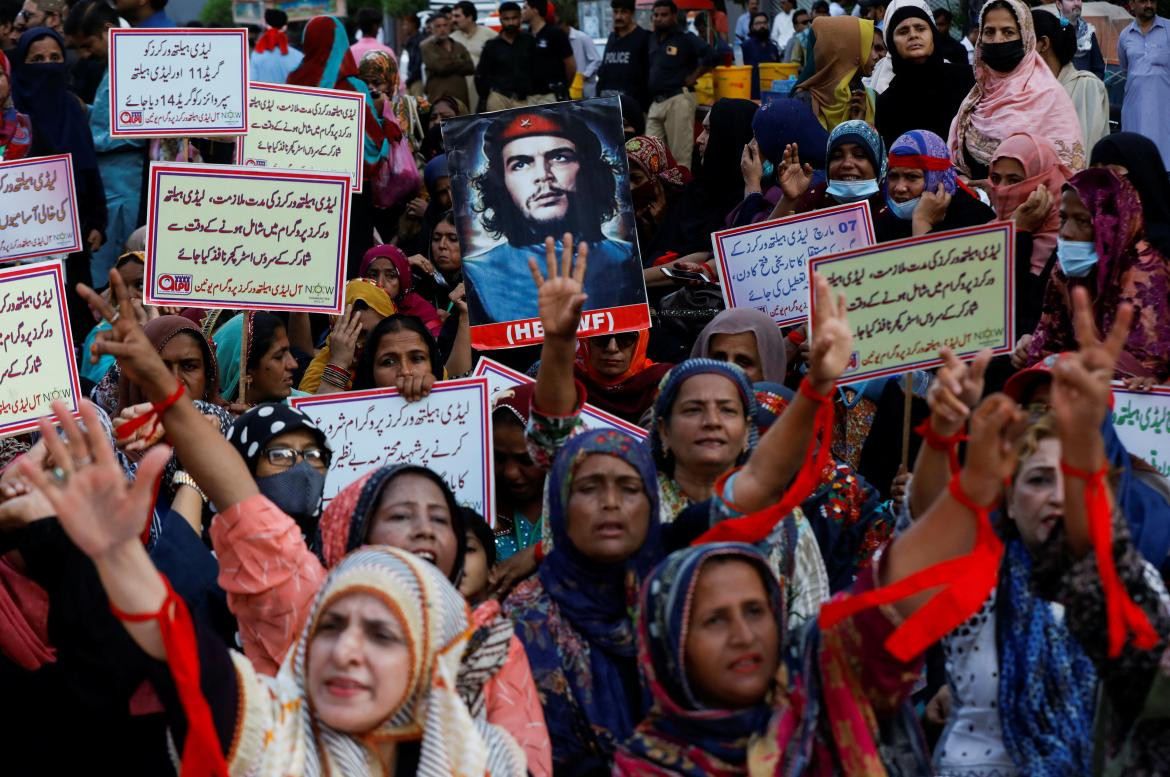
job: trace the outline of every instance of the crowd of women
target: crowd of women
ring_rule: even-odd
[[[1124,449],[1111,423],[1110,380],[1141,390],[1170,381],[1170,182],[1149,139],[1127,133],[1108,134],[1081,79],[1068,75],[1076,28],[1016,0],[992,0],[983,7],[973,72],[936,52],[934,19],[922,0],[894,0],[884,17],[894,80],[876,101],[854,80],[869,73],[875,34],[872,23],[852,17],[818,17],[807,40],[807,72],[790,100],[718,100],[706,115],[693,165],[640,131],[637,112],[625,113],[632,201],[655,325],[644,331],[577,338],[588,254],[550,236],[544,262],[516,275],[532,291],[545,335],[540,347],[491,353],[536,381],[500,394],[492,408],[495,515],[468,510],[437,473],[412,463],[372,468],[325,505],[321,504],[335,443],[289,397],[396,387],[408,402],[429,394],[438,381],[469,374],[472,351],[446,159],[436,132],[441,120],[466,110],[457,100],[428,106],[398,89],[395,57],[373,50],[356,63],[334,18],[311,20],[304,32],[304,59],[289,81],[368,95],[367,180],[382,182],[356,201],[344,313],[330,321],[312,315],[142,306],[143,259],[135,201],[115,232],[115,186],[138,191],[136,175],[111,157],[124,148],[86,128],[86,109],[64,90],[64,39],[39,27],[23,34],[0,86],[6,88],[5,156],[73,152],[79,187],[106,181],[107,198],[79,196],[90,251],[71,257],[71,316],[83,345],[77,358],[87,396],[76,419],[63,405],[36,434],[0,440],[0,686],[6,775],[116,768],[121,774],[366,775],[1135,775],[1170,773],[1170,484],[1150,462]],[[864,200],[879,242],[1004,220],[1015,221],[1015,353],[966,361],[944,349],[941,367],[896,378],[837,385],[854,351],[844,297],[813,277],[813,321],[779,330],[768,316],[749,309],[722,310],[710,283],[674,282],[661,267],[708,273],[712,230]],[[585,429],[585,401],[647,430],[646,442],[617,429]],[[118,21],[100,2],[79,20],[89,46]],[[219,152],[202,141],[153,144],[148,153],[161,157]],[[404,146],[416,189],[389,174],[384,161]],[[89,127],[104,127],[99,100],[89,107]]]

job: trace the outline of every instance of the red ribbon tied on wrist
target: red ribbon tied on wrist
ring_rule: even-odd
[[[809,385],[806,378],[800,384],[798,392],[818,405],[814,419],[814,437],[819,438],[819,443],[807,451],[801,468],[793,482],[778,503],[748,515],[720,522],[693,541],[692,546],[715,542],[741,542],[754,544],[766,538],[780,521],[812,494],[820,483],[831,453],[833,418],[833,394],[819,395]],[[718,480],[715,487],[717,497],[721,495],[729,472]],[[735,504],[728,503],[734,510]]]
[[[960,467],[957,446],[959,442],[963,442],[968,439],[967,435],[961,431],[951,436],[944,436],[936,433],[929,417],[914,429],[915,433],[921,436],[928,446],[933,449],[946,452],[949,460],[949,469],[952,474],[958,471]]]
[[[1112,659],[1119,656],[1128,634],[1133,634],[1135,647],[1145,650],[1154,649],[1159,639],[1146,614],[1130,597],[1118,575],[1112,549],[1112,510],[1105,482],[1106,470],[1104,466],[1095,472],[1089,472],[1072,467],[1062,460],[1060,465],[1062,473],[1086,482],[1086,509],[1089,537],[1095,553],[1105,601],[1109,655]]]
[[[157,613],[127,614],[110,603],[110,609],[119,620],[133,623],[158,622],[169,668],[188,722],[188,728],[183,748],[180,774],[184,777],[228,777],[228,770],[209,707],[200,685],[200,664],[193,623],[185,603],[174,591],[166,577],[160,574],[166,589],[166,597]]]
[[[857,595],[843,595],[822,606],[818,620],[821,629],[828,629],[843,619],[870,608],[894,602],[935,587],[943,587],[901,624],[886,640],[885,647],[898,660],[905,662],[914,658],[976,613],[996,584],[1003,547],[990,522],[991,505],[979,506],[963,492],[956,472],[949,484],[949,491],[958,502],[976,514],[976,539],[972,551],[965,555],[929,566],[893,584]]]
[[[161,402],[153,403],[151,411],[129,421],[118,428],[116,435],[119,440],[129,440],[138,429],[153,421],[146,437],[152,436],[157,429],[166,410],[175,404],[185,392],[185,385],[180,381],[175,391]]]

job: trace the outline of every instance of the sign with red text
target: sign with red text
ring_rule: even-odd
[[[275,171],[208,165],[151,163],[144,288],[144,300],[147,304],[192,307],[301,311],[337,314],[341,311],[349,228],[350,176],[342,174]]]
[[[488,381],[490,399],[493,403],[499,393],[515,386],[535,383],[535,379],[486,357],[480,357],[473,374],[478,377],[485,377]],[[617,429],[625,432],[639,440],[645,440],[649,434],[646,430],[587,403],[582,406],[581,419],[586,429]]]
[[[862,201],[720,231],[712,233],[712,244],[720,274],[722,291],[726,306],[755,308],[770,316],[780,326],[799,324],[807,320],[809,292],[808,260],[873,245],[874,235],[868,204]]]
[[[1014,347],[1014,225],[1010,222],[996,222],[988,225],[895,241],[871,248],[809,260],[809,273],[817,272],[827,279],[835,292],[845,296],[849,322],[854,333],[854,354],[840,383],[845,384],[940,365],[939,349],[946,346],[962,357],[990,347],[994,353],[1007,353]]]
[[[73,253],[81,249],[80,230],[76,205],[71,154],[37,157],[0,163],[0,235],[0,262],[21,260],[42,256]]]
[[[349,174],[355,194],[362,192],[363,150],[365,118],[365,95],[356,92],[254,82],[249,85],[248,108],[248,133],[236,142],[236,163],[249,167],[289,169]]]
[[[327,437],[334,454],[326,480],[324,497],[327,502],[347,486],[374,468],[396,464],[413,464],[429,468],[441,476],[453,491],[458,502],[486,516],[494,516],[494,470],[492,457],[491,417],[487,381],[483,377],[437,382],[427,397],[416,402],[406,402],[395,389],[378,389],[293,398],[288,402],[311,417]]]
[[[110,135],[116,137],[214,136],[237,136],[247,133],[247,100],[249,51],[246,29],[134,29],[112,28],[108,32],[110,107]]]
[[[1124,388],[1124,384],[1115,381],[1112,388],[1113,394],[1112,423],[1118,435],[1128,452],[1145,460],[1165,477],[1170,478],[1170,386],[1155,386],[1149,391],[1133,391]]]
[[[51,402],[63,401],[73,413],[77,413],[80,390],[65,296],[64,272],[60,259],[0,270],[0,437],[35,429],[39,419],[52,414]]]
[[[473,347],[483,350],[536,344],[544,340],[537,303],[538,291],[529,271],[529,260],[534,259],[543,274],[546,270],[545,238],[553,237],[559,264],[564,234],[571,234],[575,249],[586,243],[589,254],[583,284],[587,296],[579,330],[583,336],[648,329],[650,322],[642,264],[637,241],[620,104],[616,96],[451,118],[441,124],[448,162],[455,219],[462,251],[462,265]]]

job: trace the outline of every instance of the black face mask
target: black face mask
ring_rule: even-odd
[[[293,467],[269,476],[256,478],[257,485],[261,493],[292,518],[301,529],[307,543],[312,542],[316,534],[325,482],[325,474],[319,471],[305,461],[301,461]]]
[[[1024,45],[1022,39],[1000,43],[982,44],[982,61],[993,70],[1000,73],[1009,73],[1017,67],[1025,56]]]

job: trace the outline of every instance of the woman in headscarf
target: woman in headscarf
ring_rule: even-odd
[[[922,0],[896,0],[887,7],[884,22],[884,35],[895,77],[878,97],[876,104],[876,127],[888,147],[901,135],[915,129],[927,130],[938,136],[946,137],[953,119],[974,83],[973,73],[965,59],[960,62],[947,62],[941,49],[934,44],[938,34],[930,7]]]
[[[548,470],[534,462],[528,451],[526,433],[534,389],[533,384],[525,384],[495,394],[492,416],[492,449],[496,490],[495,550],[497,561],[501,563],[541,541],[544,485]]]
[[[366,52],[358,63],[359,76],[367,85],[371,92],[377,92],[387,97],[383,112],[383,118],[397,122],[405,140],[409,143],[412,154],[419,154],[425,131],[421,116],[423,112],[419,102],[426,99],[403,93],[399,87],[399,71],[398,64],[392,53],[377,49],[373,49]]]
[[[839,123],[829,134],[826,154],[827,160],[827,180],[814,184],[814,169],[806,162],[802,163],[796,143],[786,146],[777,175],[782,194],[771,214],[772,218],[807,212],[852,202],[868,201],[871,217],[875,217],[884,205],[880,184],[886,173],[886,153],[884,144],[875,129],[865,121],[850,120]]]
[[[1036,39],[1030,10],[1019,0],[993,0],[982,7],[980,15],[980,34],[975,52],[976,83],[964,101],[950,128],[948,144],[955,167],[972,179],[987,179],[992,156],[1002,139],[1018,132],[1031,132],[1050,138],[1065,166],[1075,171],[1085,167],[1086,155],[1080,125],[1075,109],[1068,95],[1036,51]]]
[[[658,229],[691,179],[690,172],[678,164],[668,148],[662,140],[650,136],[638,135],[626,141],[626,152],[629,164],[630,187],[638,237],[644,260],[652,260],[666,251],[658,245],[670,238]]]
[[[83,341],[87,333],[89,313],[74,291],[77,283],[91,284],[91,256],[104,242],[107,223],[106,196],[83,103],[68,89],[64,39],[56,32],[44,26],[24,31],[12,53],[12,99],[16,110],[26,115],[32,127],[32,140],[26,156],[71,155],[80,232],[78,236],[83,250],[69,255],[66,261],[66,296],[74,342]]]
[[[657,250],[669,251],[681,256],[711,251],[710,233],[725,226],[725,218],[743,198],[743,177],[739,170],[739,161],[743,148],[752,138],[752,120],[758,108],[751,100],[722,98],[713,105],[704,122],[704,129],[696,143],[698,154],[698,172],[686,187],[677,205],[668,212],[658,231],[665,241],[656,241]],[[650,265],[656,257],[643,252],[644,265]],[[679,164],[686,164],[686,160],[678,160]]]
[[[608,771],[616,746],[630,734],[647,709],[637,676],[635,632],[628,605],[642,580],[662,555],[654,463],[643,445],[622,431],[598,429],[575,436],[560,451],[550,474],[548,500],[553,549],[541,564],[539,574],[519,585],[504,603],[504,610],[516,624],[517,636],[524,645],[541,700],[552,743],[553,765],[556,775],[590,775]]]
[[[574,366],[575,375],[585,388],[591,404],[633,423],[638,423],[653,403],[661,379],[673,365],[653,362],[646,355],[650,337],[649,329],[640,331],[601,335],[579,339]]]
[[[873,775],[887,772],[877,745],[876,724],[908,730],[896,714],[912,689],[914,661],[900,662],[878,646],[896,625],[891,615],[870,612],[834,629],[790,631],[784,605],[789,586],[775,578],[761,553],[747,544],[725,542],[698,546],[670,554],[653,572],[642,587],[638,619],[638,664],[653,701],[648,714],[617,752],[614,774],[623,777],[730,777],[748,774],[791,773],[799,763],[811,774]],[[790,633],[797,639],[800,662],[786,673],[781,665]],[[907,773],[925,773],[929,765],[903,763]],[[872,587],[875,574],[867,574],[862,586]]]
[[[771,317],[753,308],[733,308],[721,312],[700,332],[691,352],[691,358],[706,358],[733,363],[741,368],[750,382],[754,384],[764,381],[783,384],[786,374],[787,359],[783,336]]]
[[[376,283],[357,277],[347,283],[345,289],[346,312],[334,321],[327,345],[318,352],[306,370],[299,387],[301,391],[311,394],[329,393],[348,390],[352,384],[353,373],[368,333],[384,318],[394,314],[396,309],[388,296]]]
[[[364,256],[360,269],[360,277],[373,281],[389,296],[396,308],[396,312],[402,315],[412,316],[420,320],[433,337],[437,337],[442,326],[434,306],[413,290],[413,281],[410,263],[405,254],[394,245],[384,244],[369,249]]]
[[[875,113],[873,93],[861,83],[862,77],[869,76],[880,54],[873,47],[875,31],[873,22],[848,16],[818,17],[812,21],[810,39],[812,56],[806,59],[805,68],[793,94],[794,98],[809,102],[821,125],[829,132],[848,119],[861,119],[872,125]]]
[[[403,134],[397,123],[383,119],[384,96],[377,100],[373,98],[366,83],[360,78],[357,65],[349,48],[349,42],[344,26],[338,19],[328,16],[316,16],[306,25],[303,35],[303,62],[288,77],[288,84],[326,88],[359,93],[365,97],[366,111],[364,126],[363,152],[365,181],[375,180],[377,167],[389,159],[391,142],[398,142]],[[362,194],[355,194],[352,203],[347,277],[354,277],[363,254],[373,243],[372,192],[364,188]]]
[[[243,407],[269,402],[286,402],[289,397],[309,395],[293,387],[293,377],[297,369],[297,362],[291,351],[287,329],[284,323],[278,316],[265,312],[250,311],[233,317],[215,331],[213,336],[221,374],[221,392],[227,402]],[[245,379],[241,386],[241,373]]]
[[[995,211],[985,204],[957,177],[945,141],[934,133],[923,130],[912,130],[898,137],[890,148],[885,187],[886,209],[880,213],[874,223],[875,237],[881,242],[985,224],[995,219]]]
[[[1110,107],[1108,93],[1101,77],[1088,70],[1080,70],[1073,63],[1077,50],[1077,27],[1047,10],[1038,7],[1031,12],[1037,41],[1037,52],[1068,94],[1075,108],[1082,130],[1082,137],[1085,149],[1091,149],[1101,139],[1109,134]]]
[[[1054,269],[1045,294],[1042,316],[1027,346],[1025,364],[1033,364],[1048,356],[1075,348],[1070,293],[1074,286],[1086,287],[1091,298],[1094,321],[1100,331],[1109,331],[1120,305],[1128,302],[1134,306],[1134,322],[1117,365],[1117,378],[1146,385],[1166,382],[1170,375],[1170,337],[1165,326],[1170,317],[1170,261],[1146,240],[1140,199],[1132,185],[1106,168],[1092,168],[1073,175],[1060,194],[1062,223],[1057,248],[1058,267]]]
[[[990,182],[998,220],[1015,220],[1016,226],[1016,332],[1031,332],[1038,321],[1045,288],[1056,260],[1056,247],[1060,226],[1059,195],[1072,173],[1060,160],[1049,139],[1028,133],[1018,133],[1003,139],[993,156],[990,168]]]
[[[1094,167],[1103,166],[1107,167],[1120,177],[1125,178],[1137,191],[1140,198],[1145,230],[1148,238],[1154,247],[1165,256],[1170,256],[1170,174],[1158,166],[1159,151],[1154,142],[1145,136],[1131,132],[1120,132],[1106,136],[1093,147],[1090,158],[1090,165]]]
[[[464,116],[470,113],[468,107],[461,99],[448,95],[444,95],[435,100],[431,105],[427,120],[427,131],[421,149],[424,159],[428,161],[444,153],[441,128],[442,121],[452,117]]]
[[[741,160],[741,171],[744,177],[745,198],[727,218],[727,225],[732,227],[741,226],[766,219],[782,195],[778,175],[786,146],[793,144],[805,150],[806,160],[822,179],[826,160],[819,151],[827,145],[828,135],[807,104],[799,100],[785,98],[764,103],[753,117],[753,141],[745,146]],[[771,184],[767,191],[762,190],[765,180]]]
[[[14,106],[12,96],[12,69],[8,58],[0,52],[0,116],[0,145],[4,161],[23,159],[28,153],[32,142],[31,129],[31,121],[27,115],[18,111]]]

